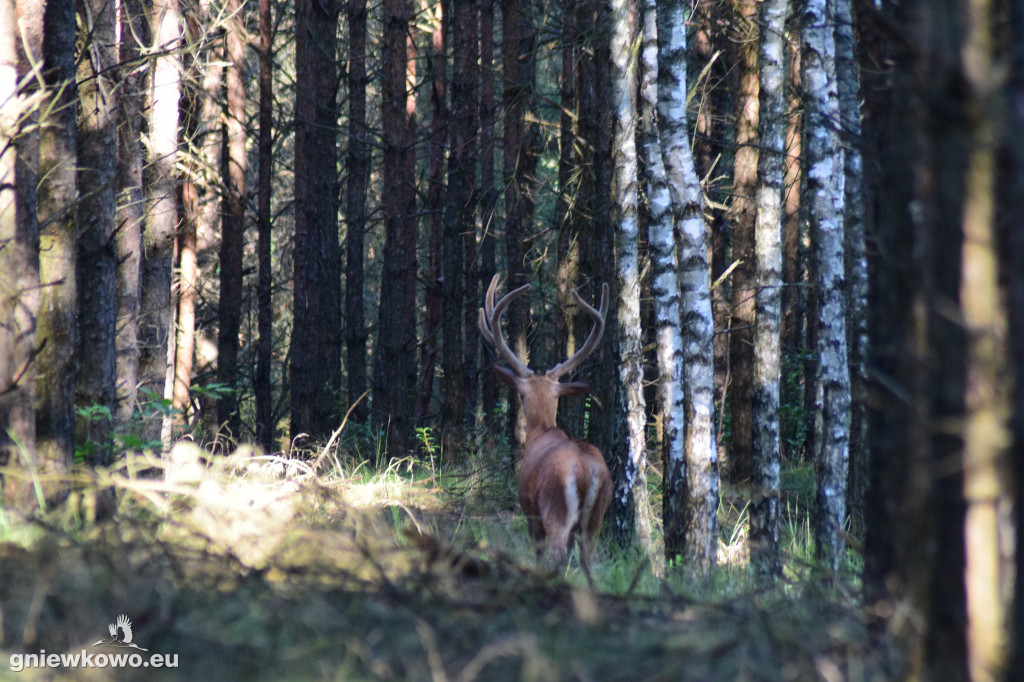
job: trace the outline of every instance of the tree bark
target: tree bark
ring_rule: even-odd
[[[1010,630],[1011,642],[1024,642],[1024,539],[1024,315],[1019,314],[1024,308],[1024,135],[1008,135],[1006,139],[1009,161],[1006,209],[1008,215],[1007,224],[1009,229],[1006,270],[1008,274],[1010,358],[1014,367],[1014,383],[1012,425],[1013,430],[1012,461],[1015,465],[1016,483],[1016,542],[1014,600]],[[1024,6],[1018,3],[1011,5],[1009,21],[1013,46],[1008,57],[1010,76],[1008,85],[1007,130],[1021,130],[1024,125]],[[1014,646],[1006,680],[1024,679],[1024,647]]]
[[[41,470],[60,474],[68,469],[74,451],[74,390],[76,373],[74,351],[77,345],[77,309],[74,207],[77,198],[76,165],[77,134],[75,116],[77,93],[75,82],[75,2],[46,2],[44,17],[43,48],[44,79],[51,95],[47,103],[52,111],[50,123],[40,131],[39,187],[37,201],[40,236],[40,302],[37,332],[38,391],[37,444]]]
[[[674,463],[683,462],[685,455],[684,429],[685,425],[685,404],[682,380],[684,357],[682,345],[678,264],[671,195],[656,122],[658,98],[658,51],[657,10],[655,0],[643,0],[643,37],[641,53],[641,129],[640,138],[647,184],[647,205],[649,214],[648,239],[650,248],[656,343],[658,408],[661,420],[661,463],[665,472]],[[655,562],[655,568],[663,565],[660,559]]]
[[[867,370],[866,362],[868,338],[867,319],[868,278],[866,255],[863,165],[861,147],[860,75],[857,60],[851,0],[835,0],[836,63],[841,123],[841,138],[844,142],[845,201],[844,220],[847,334],[851,388],[850,445],[847,490],[847,508],[853,536],[863,537],[863,493],[867,468],[865,386]]]
[[[273,398],[271,372],[273,357],[272,260],[272,214],[273,142],[273,44],[272,11],[270,0],[258,0],[259,51],[258,167],[257,184],[257,326],[256,371],[254,381],[254,395],[256,406],[255,435],[257,444],[266,454],[275,450],[275,421],[273,415]],[[350,100],[359,96],[350,90]],[[354,60],[350,65],[350,70],[356,66]]]
[[[429,101],[431,114],[428,142],[429,152],[429,163],[424,211],[427,217],[427,245],[428,261],[426,267],[427,284],[424,288],[424,325],[420,349],[419,378],[414,414],[417,420],[423,422],[429,413],[434,391],[434,379],[438,353],[447,346],[446,340],[442,345],[441,332],[442,318],[446,329],[454,323],[450,320],[442,317],[443,288],[449,285],[442,270],[448,263],[442,264],[442,251],[451,251],[451,244],[445,247],[443,243],[455,237],[443,231],[442,225],[445,219],[445,162],[449,112],[446,99],[447,74],[446,33],[450,18],[444,8],[446,4],[439,1],[430,9],[430,46],[427,77],[431,84]],[[445,374],[445,391],[450,378]],[[457,267],[461,271],[461,260]]]
[[[756,269],[757,282],[753,356],[755,361],[754,388],[751,404],[752,429],[751,488],[749,543],[751,560],[759,574],[774,577],[781,575],[782,568],[778,545],[781,461],[779,420],[781,359],[780,345],[781,319],[783,192],[786,121],[785,115],[786,75],[784,29],[790,6],[789,0],[773,0],[762,3],[760,10],[760,107],[759,134],[761,149],[759,156],[755,235]]]
[[[410,57],[407,39],[412,9],[410,0],[387,0],[384,5],[383,86],[382,120],[383,126],[383,166],[389,170],[384,175],[382,205],[385,228],[385,239],[381,279],[377,347],[374,360],[374,392],[373,409],[388,429],[389,446],[398,454],[410,447],[409,416],[412,412],[412,393],[414,389],[416,340],[415,327],[416,294],[415,281],[416,264],[415,201],[410,195],[415,180],[411,171],[414,161],[412,145],[415,107],[407,88],[407,72]]]
[[[815,403],[815,466],[817,483],[813,521],[817,552],[825,571],[835,574],[845,553],[843,534],[846,519],[845,494],[849,448],[850,386],[846,339],[843,257],[843,236],[844,182],[838,137],[833,124],[839,115],[835,60],[835,41],[831,31],[834,19],[826,0],[807,3],[804,15],[802,63],[806,88],[805,131],[810,218],[818,294],[818,368]]]
[[[483,230],[480,242],[479,284],[490,282],[496,271],[496,245],[494,216],[498,195],[495,185],[495,115],[494,30],[494,0],[482,0],[480,7],[480,58],[479,63],[480,99],[479,110],[480,188],[481,222]],[[485,423],[492,434],[499,430],[496,415],[498,404],[498,382],[494,374],[488,367],[483,367],[481,381],[481,401]],[[478,285],[475,297],[468,300],[479,301],[482,291]],[[479,336],[473,333],[473,345],[480,348]]]
[[[154,4],[150,15],[153,50],[151,93],[149,120],[149,152],[147,221],[144,232],[144,258],[142,266],[143,292],[139,338],[142,349],[140,360],[140,388],[149,392],[149,401],[171,400],[173,384],[174,332],[174,312],[172,290],[172,272],[177,215],[176,196],[177,174],[175,170],[178,146],[180,86],[180,65],[181,17],[177,0],[161,0]],[[171,416],[154,412],[143,425],[146,441],[160,440],[165,451],[170,445]]]
[[[465,328],[466,317],[463,309],[469,273],[466,269],[467,246],[473,243],[474,226],[475,150],[476,109],[473,105],[475,67],[477,52],[474,4],[468,0],[453,0],[453,65],[451,87],[453,117],[449,147],[447,196],[445,206],[444,237],[442,241],[443,281],[443,295],[442,302],[444,341],[443,365],[445,377],[442,422],[458,439],[460,427],[464,424],[467,404],[466,375],[468,337],[472,328]],[[458,452],[458,447],[453,447],[452,452]]]
[[[39,227],[36,217],[36,168],[39,155],[39,134],[18,125],[18,117],[26,112],[34,87],[18,91],[19,74],[27,73],[29,66],[25,50],[37,56],[42,45],[42,15],[33,3],[18,3],[6,0],[0,4],[0,100],[6,103],[0,118],[3,132],[0,136],[0,297],[0,466],[31,471],[38,468],[36,441],[36,323],[39,313]],[[27,514],[37,505],[31,479],[1,475],[0,480],[0,502],[9,514]]]
[[[636,93],[637,64],[634,51],[637,7],[631,0],[611,0],[611,15],[613,19],[611,47],[612,64],[613,148],[614,169],[613,194],[618,295],[616,309],[616,322],[619,328],[618,363],[619,399],[615,410],[623,419],[625,440],[609,453],[614,485],[610,519],[613,530],[623,544],[631,544],[635,539],[647,556],[652,556],[652,524],[647,492],[645,443],[646,413],[643,390],[643,364],[640,307],[639,227],[637,210]]]
[[[296,57],[295,214],[293,302],[294,316],[291,344],[290,388],[291,394],[291,439],[303,433],[315,440],[326,439],[337,425],[340,411],[337,396],[341,381],[340,302],[340,248],[337,219],[337,108],[336,104],[337,66],[335,59],[337,22],[337,5],[304,0],[296,8]]]
[[[528,281],[530,272],[525,261],[527,253],[525,246],[530,236],[528,217],[532,212],[532,165],[535,161],[532,132],[525,130],[525,115],[529,108],[532,94],[532,76],[533,32],[530,0],[505,0],[501,9],[503,82],[502,100],[505,117],[503,157],[507,286],[512,289]],[[509,306],[507,334],[510,348],[524,362],[529,363],[528,339],[530,323],[529,310],[525,301],[516,300]],[[521,444],[525,436],[525,422],[520,412],[518,395],[511,395],[509,414],[513,443]]]
[[[1004,529],[1013,527],[1009,516],[1013,498],[1010,425],[1012,389],[1007,344],[1007,312],[999,269],[999,251],[996,218],[996,155],[1001,134],[999,128],[1002,79],[996,76],[996,9],[990,0],[970,0],[963,9],[967,28],[960,61],[966,84],[964,108],[968,148],[962,221],[964,233],[959,300],[966,332],[966,358],[965,415],[963,452],[966,567],[965,576],[967,615],[968,667],[972,682],[1000,680],[1006,665],[1011,644],[1007,637],[1007,604],[1009,600]]]
[[[241,439],[241,418],[239,412],[239,394],[241,390],[238,361],[243,291],[243,254],[245,242],[247,139],[246,120],[245,53],[246,27],[242,0],[227,0],[225,95],[221,172],[225,185],[222,201],[220,259],[220,296],[218,302],[218,338],[217,379],[224,389],[217,397],[217,417],[219,428],[226,430],[227,440],[236,442]],[[333,254],[338,252],[336,219],[328,217],[324,228],[327,241],[333,244]],[[330,363],[324,367],[335,388],[340,381],[340,350],[322,349],[325,354],[338,357],[338,369],[332,372]],[[336,306],[327,303],[327,319],[322,323],[340,323]],[[340,298],[340,284],[326,281],[324,295],[329,297],[333,291]],[[318,75],[333,88],[336,82],[327,71]],[[330,168],[323,169],[333,177],[328,186],[333,187],[334,161],[332,154]],[[333,125],[330,134],[326,133],[324,143],[334,142]],[[328,334],[331,338],[339,333],[332,329]],[[334,264],[330,270],[337,272],[338,266]]]
[[[79,64],[78,186],[80,198],[76,205],[78,278],[77,282],[79,339],[76,402],[82,408],[102,408],[103,412],[86,417],[79,413],[76,423],[76,442],[89,448],[87,459],[94,464],[107,464],[112,458],[112,418],[116,405],[116,332],[117,260],[115,235],[116,217],[116,196],[114,179],[116,174],[117,84],[114,68],[118,62],[117,17],[114,5],[104,0],[83,2],[80,12],[82,24],[88,35]]]
[[[731,440],[730,455],[727,470],[730,480],[740,482],[748,480],[752,472],[752,397],[755,393],[755,361],[753,349],[756,288],[755,222],[757,215],[755,196],[757,190],[759,94],[757,4],[754,0],[741,0],[736,9],[734,20],[737,35],[735,39],[737,86],[735,105],[736,150],[733,167],[733,192],[730,213],[732,224],[732,260],[737,263],[732,275],[732,302],[729,341]]]
[[[115,235],[118,268],[117,313],[117,355],[116,372],[118,383],[116,422],[121,425],[129,424],[139,407],[140,357],[139,345],[143,247],[143,229],[145,222],[145,201],[144,170],[146,155],[143,139],[146,100],[145,73],[142,49],[150,43],[149,29],[139,0],[125,0],[120,7],[120,66],[117,77],[121,84],[121,95],[118,99],[120,118],[118,127],[116,188],[118,199],[117,229]]]
[[[666,464],[663,497],[666,558],[671,562],[682,560],[699,573],[706,575],[716,563],[717,551],[718,463],[712,430],[714,363],[712,344],[714,331],[711,309],[706,240],[707,231],[702,212],[703,198],[690,147],[686,118],[686,58],[685,3],[680,0],[661,0],[656,7],[659,51],[658,104],[659,132],[672,201],[672,209],[679,250],[684,367],[685,413],[684,458]]]
[[[347,222],[345,244],[346,261],[345,296],[347,380],[349,405],[360,399],[352,414],[357,421],[364,421],[368,413],[366,401],[362,399],[367,390],[367,338],[364,303],[365,283],[365,234],[367,229],[366,194],[369,179],[371,155],[366,104],[368,79],[366,62],[367,8],[365,0],[350,2],[348,9],[349,41],[348,92],[348,148],[346,158],[348,181],[346,189],[346,214]]]

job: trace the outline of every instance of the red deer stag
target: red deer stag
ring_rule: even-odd
[[[502,334],[500,322],[501,315],[510,303],[530,289],[529,283],[509,292],[496,303],[494,299],[499,278],[496,274],[486,292],[484,308],[479,311],[479,325],[482,336],[511,368],[495,364],[494,369],[498,377],[521,395],[526,425],[524,452],[518,475],[518,498],[528,522],[530,535],[539,554],[546,544],[549,561],[561,564],[567,559],[573,537],[579,542],[581,559],[586,566],[612,494],[611,477],[602,453],[593,445],[570,437],[556,426],[558,399],[563,396],[579,396],[591,389],[588,382],[559,382],[559,378],[569,373],[593,352],[603,334],[608,306],[608,285],[603,284],[600,311],[585,303],[574,289],[572,294],[576,302],[596,321],[584,345],[570,358],[541,374],[530,370],[510,349]]]

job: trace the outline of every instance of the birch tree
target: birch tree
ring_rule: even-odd
[[[786,123],[785,112],[785,93],[786,77],[784,28],[789,11],[789,0],[766,0],[760,6],[760,134],[761,150],[758,162],[759,183],[756,196],[755,248],[757,281],[754,336],[755,378],[752,399],[752,442],[750,524],[749,540],[751,560],[760,572],[773,576],[781,573],[778,539],[779,524],[780,446],[779,403],[780,362],[783,195]]]
[[[827,571],[836,572],[844,552],[843,530],[846,514],[845,493],[849,440],[850,386],[846,336],[844,284],[843,237],[844,186],[843,157],[835,125],[839,112],[835,59],[834,18],[828,0],[809,0],[804,8],[802,64],[805,89],[805,146],[809,211],[818,295],[818,365],[816,386],[814,439],[817,488],[812,516],[818,556]]]
[[[612,146],[614,157],[613,194],[618,291],[616,313],[619,330],[619,384],[617,413],[624,416],[626,440],[624,457],[611,456],[620,461],[612,468],[618,468],[612,505],[618,508],[612,518],[619,522],[618,535],[625,536],[622,522],[633,516],[637,536],[644,550],[650,553],[651,525],[646,489],[645,422],[646,412],[643,391],[642,350],[640,315],[639,229],[637,207],[636,105],[635,10],[632,0],[611,0],[611,15],[613,22],[611,42],[613,110],[613,137]],[[631,505],[631,513],[624,511]]]
[[[145,257],[142,266],[143,293],[139,339],[143,349],[140,360],[140,380],[143,387],[169,401],[172,397],[174,354],[174,311],[172,299],[172,276],[174,237],[177,220],[176,181],[175,165],[177,160],[181,87],[179,48],[182,36],[181,17],[178,0],[161,0],[154,3],[150,16],[153,54],[150,96],[148,150],[150,163],[147,203],[147,221],[144,232]],[[170,443],[171,418],[168,414],[159,425],[152,421],[147,428],[147,440],[159,436],[166,450]]]
[[[835,31],[837,55],[836,60],[841,128],[844,144],[845,203],[844,218],[847,334],[851,385],[850,449],[847,494],[849,514],[855,533],[860,534],[863,524],[863,493],[867,463],[866,434],[867,424],[865,398],[867,343],[868,274],[865,237],[865,210],[861,131],[860,74],[857,60],[851,0],[835,0],[836,27]]]
[[[716,563],[718,488],[717,454],[712,431],[713,401],[713,326],[706,244],[706,228],[702,211],[703,199],[689,144],[686,116],[686,53],[685,2],[681,0],[660,0],[657,4],[658,58],[658,129],[672,204],[672,217],[678,241],[684,368],[682,382],[685,392],[684,450],[682,459],[667,462],[664,474],[664,516],[666,557],[671,561],[681,557],[704,574]]]
[[[642,9],[643,37],[640,55],[641,99],[642,106],[640,139],[646,172],[647,203],[649,215],[648,238],[650,252],[656,331],[657,385],[659,409],[662,427],[662,467],[667,470],[670,462],[684,462],[684,432],[685,408],[682,378],[684,362],[680,321],[680,305],[678,267],[671,197],[656,122],[656,110],[658,99],[658,74],[657,13],[655,0],[644,0]]]

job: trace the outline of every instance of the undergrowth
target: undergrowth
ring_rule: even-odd
[[[437,433],[421,432],[419,454],[389,459],[382,434],[352,427],[325,444],[297,446],[288,455],[265,456],[242,447],[230,456],[213,456],[187,441],[178,444],[166,458],[126,453],[110,467],[77,469],[67,482],[70,496],[27,520],[0,513],[0,680],[11,674],[10,657],[43,652],[102,651],[94,644],[121,613],[132,619],[135,642],[152,652],[178,655],[178,668],[90,669],[41,668],[17,672],[17,679],[243,679],[560,680],[564,679],[847,680],[892,679],[900,661],[887,642],[870,637],[860,617],[854,556],[835,585],[823,583],[814,562],[803,477],[784,477],[782,528],[785,576],[766,586],[751,573],[745,558],[747,510],[738,492],[726,490],[720,512],[720,567],[699,578],[676,562],[666,568],[641,550],[601,542],[587,577],[575,552],[564,569],[551,573],[536,562],[516,500],[515,477],[507,445],[472,434],[476,449],[452,457]]]

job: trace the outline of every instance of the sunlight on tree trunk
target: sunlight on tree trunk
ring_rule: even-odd
[[[41,46],[41,17],[35,17],[33,27],[17,21],[14,1],[4,0],[0,4],[0,102],[4,103],[0,113],[0,466],[27,473],[39,468],[36,445],[36,393],[37,369],[34,357],[37,342],[36,327],[39,311],[39,252],[38,225],[35,214],[36,178],[32,169],[37,165],[39,136],[28,127],[39,119],[33,112],[33,89],[25,88],[19,93],[19,43],[23,49],[36,50]],[[15,514],[27,514],[38,505],[32,480],[0,473],[0,504],[5,511]]]
[[[1006,662],[1007,582],[1004,571],[1001,527],[1009,527],[1012,492],[1010,488],[1009,429],[1011,389],[1007,361],[1007,313],[999,279],[996,225],[996,147],[999,138],[994,114],[1000,83],[994,72],[993,3],[989,0],[970,0],[967,6],[967,36],[962,53],[964,72],[969,83],[970,143],[963,214],[964,236],[960,296],[967,337],[966,416],[964,436],[964,495],[967,505],[965,518],[968,662],[972,682],[993,682],[998,679]]]
[[[181,20],[177,0],[162,0],[154,4],[151,16],[151,27],[154,51],[149,120],[149,174],[148,219],[144,233],[145,257],[143,264],[143,285],[142,318],[144,322],[140,329],[140,342],[143,348],[140,375],[141,386],[150,391],[151,399],[172,401],[174,346],[174,315],[172,291],[172,273],[175,229],[177,221],[176,185],[177,177],[176,167],[178,144],[180,87],[180,57],[177,51],[181,37]],[[169,448],[173,416],[166,412],[160,423],[150,422],[146,428],[147,441],[159,438],[165,450]]]

